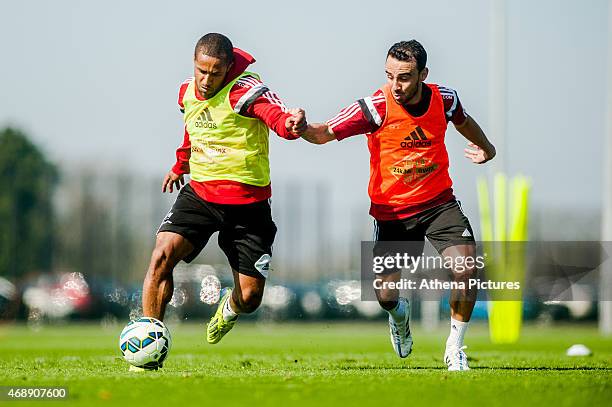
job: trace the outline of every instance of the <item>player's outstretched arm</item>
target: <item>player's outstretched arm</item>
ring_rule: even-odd
[[[325,123],[316,123],[314,124],[309,124],[304,132],[301,136],[303,138],[307,141],[314,144],[324,144],[335,139],[336,137],[333,131],[329,125]]]
[[[467,145],[470,147],[465,149],[465,157],[469,159],[474,163],[478,164],[482,164],[494,158],[496,154],[496,150],[492,143],[488,139],[476,121],[471,116],[467,116],[466,120],[459,126],[455,127],[470,143]]]

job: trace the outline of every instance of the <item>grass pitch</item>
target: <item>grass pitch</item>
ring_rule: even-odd
[[[205,344],[203,325],[170,326],[173,337],[173,347],[163,369],[157,372],[130,373],[120,356],[117,343],[121,326],[108,330],[96,325],[48,326],[34,332],[24,326],[0,325],[0,386],[67,386],[69,393],[68,401],[20,401],[17,405],[81,405],[212,406],[279,406],[324,405],[345,406],[422,405],[549,406],[607,405],[612,397],[612,339],[599,337],[594,326],[579,326],[548,328],[533,326],[524,328],[520,343],[503,346],[490,344],[485,325],[472,324],[466,338],[472,371],[460,373],[447,372],[442,361],[446,329],[428,334],[417,326],[413,330],[415,344],[413,354],[405,360],[397,359],[390,345],[385,322],[361,323],[292,324],[264,325],[240,323],[217,345]],[[574,358],[565,356],[565,350],[574,343],[583,343],[593,350],[594,356]]]

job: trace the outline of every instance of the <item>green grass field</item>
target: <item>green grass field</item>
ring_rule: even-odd
[[[608,405],[612,396],[612,339],[599,337],[594,326],[578,326],[551,328],[533,326],[525,328],[520,343],[507,346],[492,345],[489,341],[485,325],[471,325],[466,342],[472,370],[464,373],[448,373],[441,362],[446,329],[427,334],[417,327],[413,329],[415,341],[413,354],[403,361],[395,356],[389,343],[385,323],[330,323],[323,324],[284,324],[272,325],[240,324],[218,345],[205,344],[202,326],[188,325],[172,327],[173,347],[163,370],[156,372],[130,373],[117,348],[117,337],[121,327],[109,330],[96,325],[73,325],[45,327],[35,333],[24,326],[0,326],[0,386],[67,386],[70,399],[61,401],[18,401],[18,405],[38,404],[79,405],[126,405],[169,406],[253,405],[257,407],[283,405],[334,405],[338,406],[385,405],[511,405],[515,406],[534,405],[547,406]],[[565,350],[574,343],[583,343],[594,351],[593,357],[572,358],[565,356]]]

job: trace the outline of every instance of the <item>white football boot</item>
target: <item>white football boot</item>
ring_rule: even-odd
[[[444,356],[444,360],[448,367],[448,371],[465,371],[470,370],[467,357],[464,351],[468,346],[460,346],[452,345],[446,347]]]
[[[391,315],[389,315],[389,320],[390,337],[391,343],[397,355],[401,358],[405,358],[409,356],[412,350],[413,342],[409,325],[410,309],[409,301],[407,299],[400,297],[397,301],[405,303],[405,308],[404,306],[405,313],[403,321],[401,323],[397,324]]]

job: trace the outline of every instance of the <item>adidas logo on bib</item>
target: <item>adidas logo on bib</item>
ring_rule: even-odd
[[[208,107],[206,107],[200,114],[198,118],[196,119],[195,123],[195,127],[201,128],[205,128],[216,129],[217,125],[214,121]]]
[[[464,237],[471,237],[472,235],[467,228],[466,228],[462,234],[461,236]]]

